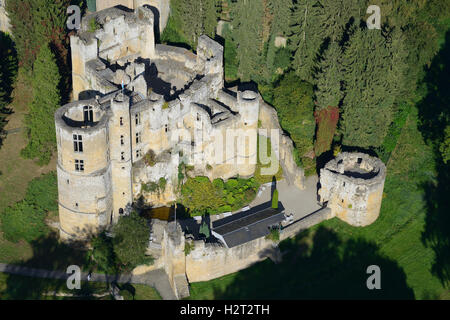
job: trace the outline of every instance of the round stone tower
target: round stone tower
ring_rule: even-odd
[[[61,239],[85,238],[111,223],[112,213],[111,175],[109,162],[108,129],[108,116],[96,99],[70,103],[57,110],[55,114],[55,120],[58,155],[57,171],[60,226]]]
[[[344,152],[339,154],[336,158],[327,163],[320,171],[320,187],[319,192],[320,202],[327,205],[331,210],[333,215],[354,226],[365,226],[371,224],[378,218],[382,200],[385,177],[386,177],[386,168],[382,161],[377,158],[361,153],[352,153]]]

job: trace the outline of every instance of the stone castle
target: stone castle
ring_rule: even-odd
[[[167,182],[166,193],[150,195],[148,200],[154,205],[163,205],[175,200],[174,187],[177,183],[178,167],[181,162],[194,166],[196,175],[227,179],[235,176],[248,177],[254,175],[257,149],[256,140],[260,99],[255,91],[229,91],[223,88],[223,47],[206,36],[199,37],[196,55],[185,49],[163,45],[155,44],[153,29],[153,12],[144,6],[131,13],[116,7],[103,10],[84,17],[81,30],[71,38],[74,98],[82,99],[68,104],[57,110],[55,117],[58,152],[58,176],[60,227],[62,238],[78,238],[117,222],[119,216],[129,210],[135,196],[141,193],[142,183],[157,182],[162,178]],[[218,141],[214,137],[226,137],[223,147],[224,161],[220,163],[216,161]],[[154,166],[145,165],[143,158],[150,150],[157,156]],[[230,129],[249,139],[240,143],[239,136],[227,136]],[[98,29],[91,30],[93,18]]]
[[[276,131],[278,136],[270,136],[273,148],[283,170],[284,179],[290,188],[306,189],[304,172],[295,163],[293,142],[281,129],[275,109],[264,102],[257,91],[243,88],[224,88],[223,59],[223,46],[204,35],[198,38],[196,54],[183,48],[155,43],[154,14],[150,7],[141,6],[132,11],[122,7],[107,8],[83,17],[81,30],[71,36],[73,96],[75,101],[60,107],[55,114],[55,120],[58,154],[57,169],[59,201],[60,235],[62,240],[82,240],[116,223],[121,215],[127,214],[137,197],[143,196],[146,202],[154,206],[164,206],[172,203],[178,198],[177,189],[180,162],[192,166],[194,175],[226,179],[237,176],[250,177],[255,174],[258,135],[268,135],[268,131]],[[238,271],[267,257],[274,249],[273,242],[262,236],[230,247],[197,239],[188,240],[179,223],[151,219],[152,234],[148,250],[155,259],[154,265],[137,267],[132,274],[142,274],[155,269],[164,269],[177,299],[189,295],[188,282],[205,281]],[[349,153],[343,152],[321,169],[318,187],[318,210],[299,217],[296,221],[282,221],[280,233],[281,241],[324,220],[337,217],[354,226],[366,226],[377,219],[381,205],[386,169],[380,160],[361,153]],[[165,186],[161,193],[147,192],[143,186],[163,180]],[[184,251],[186,241],[193,242],[195,248],[187,255]],[[224,219],[234,220],[233,216],[246,217],[244,211]]]

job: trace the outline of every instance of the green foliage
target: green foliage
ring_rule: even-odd
[[[265,238],[274,242],[278,242],[280,239],[280,233],[279,228],[271,228],[269,233]]]
[[[337,42],[332,42],[324,53],[322,58],[318,65],[317,82],[317,88],[315,92],[316,100],[319,108],[326,108],[330,106],[338,107],[343,96],[343,93],[341,89],[341,60],[342,50]]]
[[[264,184],[268,182],[271,182],[274,176],[277,180],[281,180],[283,177],[283,173],[282,168],[276,155],[271,152],[271,139],[264,136],[258,135],[257,156],[257,163],[254,176],[254,180],[259,184]],[[260,144],[262,145],[266,142],[267,157],[268,163],[263,163],[263,159],[261,159],[260,148]],[[272,174],[266,174],[265,171],[273,167],[278,167],[277,171],[274,175]],[[268,168],[266,169],[263,172],[263,168]]]
[[[46,211],[54,211],[58,210],[58,189],[56,173],[55,172],[51,172],[47,174],[37,178],[31,180],[28,186],[25,198],[28,202],[32,203],[36,206]]]
[[[66,42],[68,34],[66,31],[67,9],[72,0],[32,0],[28,1],[16,0],[10,0],[6,2],[6,8],[10,21],[14,40],[16,44],[20,65],[30,70],[39,51],[40,47],[50,43],[52,47],[56,50],[58,58],[61,59],[62,65],[67,65],[67,50],[68,42]]]
[[[96,19],[97,18],[91,18],[89,21],[89,27],[88,31],[91,33],[93,33],[99,29],[100,27],[100,25]]]
[[[154,151],[150,149],[144,156],[143,158],[144,162],[147,166],[153,167],[156,163],[156,155]]]
[[[22,150],[21,155],[27,158],[38,158],[38,164],[46,164],[49,162],[53,152],[56,148],[56,141],[54,119],[54,113],[60,106],[61,97],[58,88],[60,77],[57,65],[53,54],[48,46],[42,46],[33,68],[32,84],[33,88],[33,100],[30,107],[30,111],[26,118],[26,124],[28,132],[29,141],[27,146]]]
[[[45,217],[45,211],[25,201],[21,201],[10,207],[6,208],[4,212],[0,215],[1,225],[4,236],[8,241],[17,242],[22,239],[28,242],[32,241],[47,233],[48,229],[44,221]]]
[[[273,209],[278,209],[278,191],[279,190],[275,189],[272,196],[272,205],[271,205]]]
[[[233,39],[234,43],[238,44],[236,48],[236,56],[239,63],[238,66],[238,77],[243,81],[247,81],[254,79],[261,78],[262,74],[261,66],[262,64],[264,43],[263,32],[264,7],[262,1],[238,1],[232,5],[232,14],[233,18],[232,22],[233,30]]]
[[[190,209],[191,215],[216,214],[224,212],[233,211],[243,207],[253,200],[256,195],[256,191],[259,187],[259,183],[254,178],[246,179],[237,178],[229,179],[226,183],[221,179],[216,179],[212,182],[206,177],[199,176],[194,178],[188,178],[185,184],[183,184],[181,191],[181,200],[184,206]]]
[[[313,94],[313,89],[311,85],[302,81],[293,72],[285,75],[279,83],[275,87],[273,95],[273,103],[277,111],[281,126],[285,130],[289,133],[301,158],[313,151],[313,141],[315,129]]]
[[[191,251],[195,249],[195,245],[194,242],[185,241],[185,246],[184,250],[185,256],[189,255]]]
[[[164,41],[170,40],[170,42],[179,42],[182,40],[186,39],[188,41],[182,41],[180,42],[186,42],[194,49],[197,45],[198,37],[205,34],[214,39],[215,28],[217,23],[216,0],[173,0],[171,3],[171,15],[174,20],[170,26],[168,32],[164,31],[162,39]]]
[[[343,64],[346,93],[343,103],[342,128],[343,144],[362,147],[377,147],[381,145],[387,133],[392,120],[393,104],[398,96],[400,84],[403,78],[404,61],[391,58],[396,56],[393,52],[401,52],[401,41],[395,41],[388,35],[383,35],[381,31],[366,30],[356,27],[350,38],[343,57]]]
[[[28,242],[30,242],[44,235],[48,234],[49,230],[45,222],[47,212],[57,210],[57,188],[56,173],[53,172],[34,179],[29,183],[26,194],[25,199],[7,208],[0,214],[1,226],[2,231],[6,239],[13,242],[17,242],[22,239]]]
[[[210,232],[209,227],[206,223],[205,220],[200,227],[199,232],[199,234],[201,234],[205,236],[205,238],[209,238],[210,236]]]
[[[444,163],[447,163],[450,159],[450,125],[447,125],[445,129],[445,134],[444,139],[439,148],[439,150],[441,153],[442,158]]]
[[[142,183],[141,188],[144,192],[154,192],[159,190],[158,184],[154,182],[151,181],[147,183]]]
[[[166,188],[167,182],[165,178],[163,177],[161,177],[158,181],[158,187],[160,191],[160,192],[164,192]]]
[[[144,264],[151,264],[153,261],[153,257],[145,255],[148,243],[149,235],[149,228],[146,220],[133,211],[129,216],[125,216],[120,218],[118,223],[114,226],[113,230],[114,236],[113,241],[114,251],[118,261],[124,270],[130,270],[139,265]]]
[[[105,232],[102,232],[91,240],[91,244],[92,248],[88,253],[92,261],[92,262],[96,264],[97,269],[107,274],[115,274],[117,271],[117,265],[112,238],[106,236]]]

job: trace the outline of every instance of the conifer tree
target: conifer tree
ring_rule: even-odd
[[[321,15],[323,13],[321,4],[314,0],[299,0],[294,6],[290,17],[291,21],[290,34],[289,38],[290,44],[294,53],[294,58],[292,64],[293,68],[298,76],[303,80],[313,83],[313,73],[316,62],[317,55],[323,42],[323,31],[320,27]]]
[[[41,47],[40,51],[33,66],[32,82],[33,92],[33,100],[31,104],[29,113],[26,118],[26,123],[29,139],[28,145],[22,150],[21,154],[27,158],[38,158],[41,164],[48,163],[54,150],[56,145],[54,119],[54,114],[57,108],[59,108],[61,99],[58,88],[60,77],[55,57],[48,45]]]
[[[355,27],[347,45],[343,57],[343,65],[346,94],[343,103],[342,131],[344,144],[362,147],[377,147],[382,143],[392,119],[392,104],[398,96],[400,84],[403,78],[396,70],[403,68],[404,60],[395,56],[398,47],[394,49],[381,30],[371,30]],[[395,62],[399,66],[393,66]],[[397,41],[396,46],[401,44]]]
[[[263,40],[262,29],[264,14],[264,9],[262,1],[254,1],[245,0],[237,2],[232,8],[233,23],[233,39],[237,46],[237,57],[239,62],[238,69],[238,75],[242,81],[248,81],[261,76],[262,71],[262,67]]]
[[[343,95],[341,88],[342,75],[341,64],[341,58],[342,52],[341,48],[337,42],[332,42],[324,53],[322,58],[318,64],[317,83],[315,92],[316,100],[319,109],[331,106],[338,107]]]

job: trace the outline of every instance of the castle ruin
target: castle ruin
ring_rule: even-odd
[[[145,7],[140,7],[133,13],[114,7],[83,17],[81,30],[71,37],[74,97],[80,99],[58,109],[55,115],[58,155],[58,169],[59,207],[61,236],[65,239],[80,238],[116,223],[120,215],[125,214],[129,210],[134,198],[142,192],[142,184],[164,180],[167,184],[162,194],[147,194],[147,200],[157,207],[176,200],[175,187],[177,183],[178,167],[181,162],[194,167],[195,175],[226,179],[236,176],[249,177],[253,175],[256,167],[257,137],[260,95],[253,91],[230,91],[223,88],[223,47],[206,36],[199,37],[196,55],[185,49],[155,43],[153,31],[153,12]],[[146,165],[143,159],[148,151],[158,156],[155,165]],[[217,160],[220,153],[223,161]],[[217,146],[224,146],[219,151]]]
[[[354,226],[366,226],[374,222],[379,216],[383,194],[384,183],[386,175],[386,168],[382,161],[374,157],[361,153],[352,153],[344,152],[339,154],[336,158],[327,163],[320,171],[320,188],[319,192],[320,202],[331,209],[331,214],[348,223]]]

